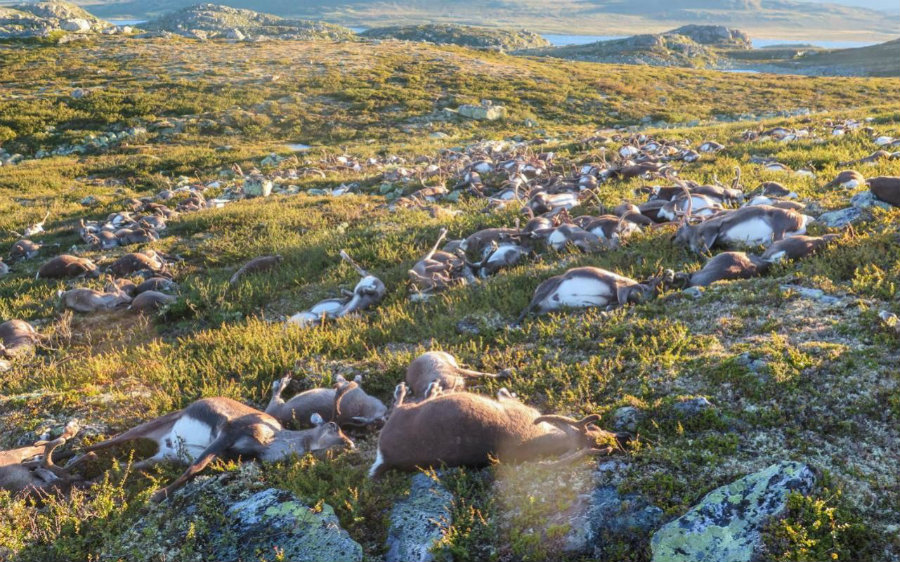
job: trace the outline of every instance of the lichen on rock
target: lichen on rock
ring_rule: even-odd
[[[800,463],[787,461],[772,465],[763,470],[711,491],[695,506],[682,516],[659,529],[650,540],[654,562],[751,562],[761,546],[761,531],[768,521],[784,512],[790,492],[810,493],[817,478],[809,467]]]

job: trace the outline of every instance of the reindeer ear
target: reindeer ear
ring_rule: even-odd
[[[319,413],[313,413],[310,418],[310,422],[314,425],[316,426],[320,426],[324,423],[324,419],[322,417]]]

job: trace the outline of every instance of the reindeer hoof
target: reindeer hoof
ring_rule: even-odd
[[[160,489],[155,492],[150,498],[150,503],[158,504],[162,502],[167,499],[168,495],[166,489]]]

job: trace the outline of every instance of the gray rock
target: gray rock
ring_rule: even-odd
[[[836,304],[842,301],[840,298],[828,295],[826,295],[821,289],[813,289],[791,284],[792,285],[781,285],[780,287],[782,290],[794,292],[805,298],[818,301],[824,304]]]
[[[892,208],[891,205],[878,199],[871,191],[863,191],[858,193],[851,198],[851,203],[853,207],[860,209],[867,209],[876,206],[888,210]]]
[[[674,404],[675,411],[684,416],[695,416],[715,407],[712,405],[706,397],[699,397],[681,401]]]
[[[758,556],[761,545],[761,532],[766,523],[784,513],[789,492],[796,491],[806,494],[812,490],[817,478],[809,467],[801,463],[786,461],[774,465],[712,491],[684,515],[660,528],[652,537],[651,544],[654,562],[749,562]]]
[[[61,23],[60,26],[62,30],[73,32],[82,33],[91,31],[91,24],[86,19],[77,18],[76,19],[66,20]]]
[[[150,506],[148,512],[131,529],[105,543],[99,557],[126,561],[163,560],[201,561],[206,560],[255,560],[270,561],[278,559],[315,562],[323,560],[357,562],[363,559],[362,547],[341,528],[332,508],[324,503],[320,509],[312,509],[285,490],[264,487],[260,480],[258,464],[246,463],[238,470],[215,476],[200,477],[177,492],[162,504]]]
[[[631,406],[625,406],[617,409],[613,415],[613,426],[618,431],[627,431],[632,432],[636,431],[638,425],[645,417],[643,413],[635,407]]]
[[[505,106],[495,105],[485,105],[483,104],[479,106],[473,105],[460,105],[457,111],[462,116],[477,120],[486,120],[490,121],[502,119],[506,117],[507,112]]]
[[[626,545],[635,552],[644,549],[651,531],[658,527],[663,517],[663,511],[636,494],[620,495],[615,486],[603,486],[578,499],[572,511],[575,515],[570,520],[571,531],[565,538],[564,549],[570,553],[586,554],[602,560],[611,555],[610,548],[614,546],[619,549]]]
[[[827,226],[834,228],[840,228],[858,221],[864,217],[865,213],[858,207],[849,207],[844,209],[828,212],[819,216],[817,220]]]
[[[392,510],[386,545],[388,550],[385,558],[386,562],[429,562],[435,559],[430,551],[433,547],[444,535],[451,522],[451,513],[450,509],[453,498],[452,494],[424,473],[418,473],[412,479],[410,494],[408,498],[397,503]]]

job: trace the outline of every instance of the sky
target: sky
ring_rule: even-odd
[[[900,11],[900,0],[828,0],[826,2],[873,9],[885,11],[891,11],[896,12]],[[825,4],[826,0],[804,0],[807,1]],[[900,20],[898,20],[898,27],[900,27]]]

